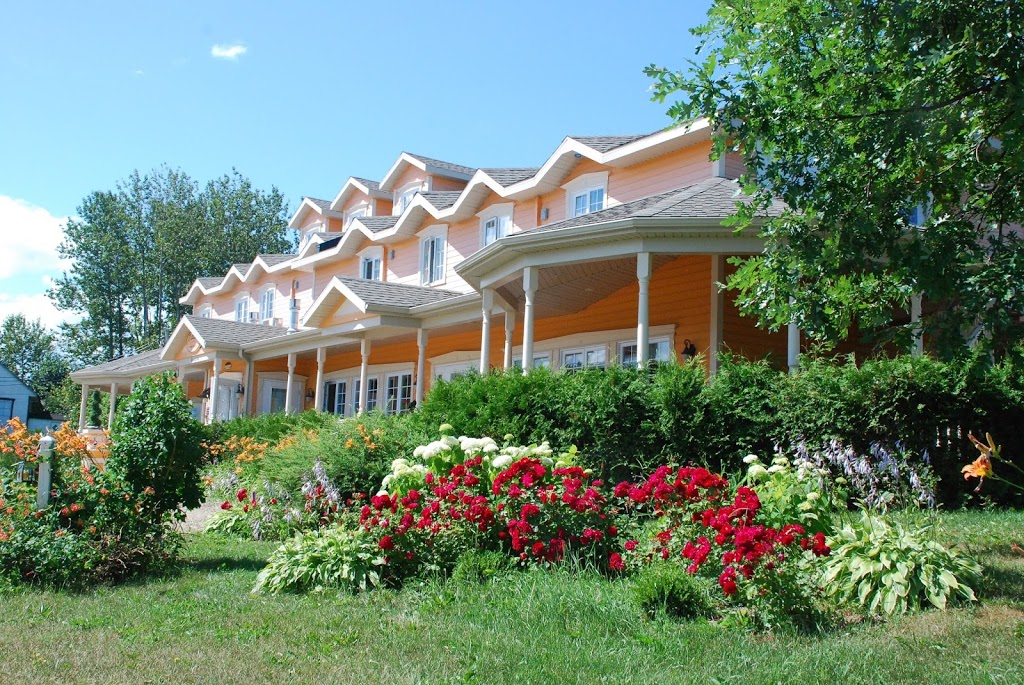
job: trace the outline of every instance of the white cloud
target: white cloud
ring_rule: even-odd
[[[145,72],[141,69],[136,69],[132,72],[134,76],[139,77],[144,76]]]
[[[239,57],[247,52],[247,47],[241,44],[214,44],[211,49],[211,56],[215,58],[236,61]]]
[[[57,247],[64,237],[63,229],[68,217],[57,217],[50,214],[46,209],[12,197],[0,195],[0,239],[3,247],[0,251],[0,280],[44,272],[54,274],[64,271],[69,265],[57,254]],[[1,290],[9,292],[8,287]]]
[[[78,321],[81,317],[78,313],[58,310],[44,293],[10,295],[6,293],[0,293],[0,321],[13,314],[22,314],[30,321],[40,319],[44,325],[51,329],[56,329],[59,323]]]

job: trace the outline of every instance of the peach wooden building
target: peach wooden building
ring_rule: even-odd
[[[302,236],[296,254],[255,256],[251,263],[233,265],[226,275],[199,279],[180,300],[194,311],[183,318],[163,348],[77,371],[72,377],[83,386],[81,421],[84,425],[87,393],[93,388],[126,393],[135,379],[167,369],[175,370],[199,416],[208,421],[261,412],[317,409],[347,415],[366,410],[400,411],[421,400],[431,381],[474,369],[546,366],[569,369],[679,358],[690,341],[715,373],[720,348],[749,356],[773,355],[795,365],[800,332],[770,334],[755,327],[716,286],[728,273],[727,257],[761,252],[762,244],[752,233],[738,234],[722,223],[741,198],[736,181],[743,168],[737,156],[710,162],[710,128],[700,119],[690,125],[645,135],[568,137],[536,168],[473,168],[408,153],[401,154],[380,182],[351,176],[332,201],[305,197],[288,224]]]

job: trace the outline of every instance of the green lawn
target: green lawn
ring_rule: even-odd
[[[882,624],[864,623],[813,636],[757,635],[715,624],[646,620],[629,602],[628,581],[609,581],[595,575],[529,572],[486,586],[427,585],[396,592],[375,592],[358,596],[251,596],[248,591],[273,545],[226,542],[196,534],[187,544],[185,569],[178,576],[77,595],[29,590],[0,595],[0,643],[3,649],[0,683],[411,683],[952,683],[1024,683],[1024,559],[1008,550],[1010,541],[1024,542],[1024,513],[955,513],[943,517],[948,543],[968,545],[980,555],[989,577],[980,606],[944,612],[931,611]]]

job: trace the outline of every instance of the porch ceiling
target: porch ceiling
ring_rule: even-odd
[[[576,313],[621,289],[637,282],[637,261],[634,255],[617,259],[571,264],[539,269],[537,293],[535,299],[535,314],[538,319]],[[517,312],[523,313],[525,299],[521,277],[515,277],[495,289],[498,295],[516,307]],[[653,260],[655,270],[676,258],[676,255],[656,255]]]

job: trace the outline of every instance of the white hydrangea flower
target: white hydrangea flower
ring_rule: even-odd
[[[749,454],[743,458],[743,463],[748,464],[759,463],[760,461],[759,457],[755,454]]]
[[[820,493],[816,492],[811,492],[807,494],[806,499],[813,502],[814,501],[819,499],[820,497]]]
[[[447,437],[418,447],[414,451],[414,456],[423,459],[431,459],[444,452],[451,451],[452,447],[459,443],[453,439]],[[452,441],[450,444],[448,440]]]
[[[766,472],[770,474],[785,470],[785,466],[778,464],[774,464],[768,468]]]
[[[779,455],[774,458],[772,464],[777,465],[785,467],[790,465],[789,460],[785,456]]]
[[[758,464],[754,464],[749,467],[748,472],[748,477],[752,479],[756,479],[768,473],[764,466]]]
[[[485,454],[497,452],[499,448],[493,439],[488,437],[478,438],[472,438],[465,436],[460,436],[458,439],[461,450],[468,455]]]
[[[506,454],[502,454],[492,459],[491,464],[492,468],[501,471],[509,467],[513,462],[512,456]]]

